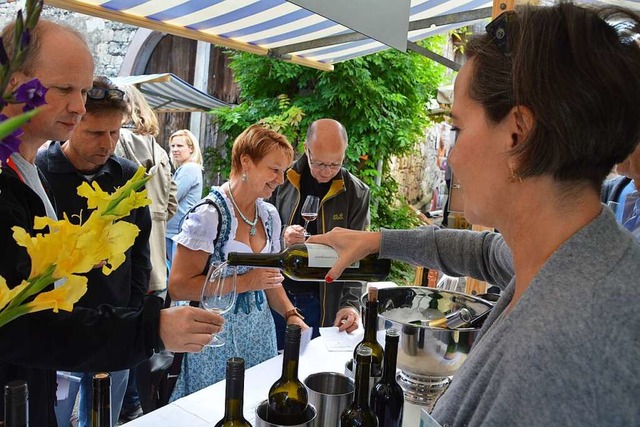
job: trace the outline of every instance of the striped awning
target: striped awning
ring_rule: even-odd
[[[116,77],[111,79],[116,85],[125,84],[135,85],[145,97],[146,100],[152,108],[158,112],[180,112],[207,111],[224,106],[228,106],[228,104],[197,89],[190,84],[171,73],[145,75]]]
[[[333,70],[333,64],[388,49],[386,45],[285,0],[45,0],[46,4],[82,13],[214,44],[268,56],[324,70]],[[410,17],[407,38],[407,48],[421,53],[455,69],[457,65],[418,46],[415,42],[437,34],[468,25],[491,15],[493,0],[411,0]],[[575,0],[580,3],[606,3],[639,9],[640,0]],[[375,14],[376,10],[363,10],[363,14]]]
[[[332,70],[333,64],[387,49],[386,45],[355,32],[348,28],[284,0],[45,0],[46,4],[82,13],[176,35],[258,54],[265,55],[324,70]],[[411,0],[408,42],[415,42],[439,33],[451,30],[490,16],[492,0]]]

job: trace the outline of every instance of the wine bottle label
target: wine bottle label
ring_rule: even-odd
[[[334,249],[328,246],[322,245],[321,244],[305,243],[308,253],[308,267],[330,268],[334,265],[338,257],[338,255]],[[349,268],[359,268],[359,261],[348,267]]]

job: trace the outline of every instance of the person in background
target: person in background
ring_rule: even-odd
[[[78,195],[75,189],[84,182],[99,184],[102,190],[112,192],[126,183],[137,171],[138,165],[113,155],[118,140],[121,123],[127,112],[127,103],[124,99],[124,93],[105,77],[95,77],[93,87],[87,92],[86,113],[68,140],[64,142],[53,142],[45,149],[38,152],[35,163],[50,184],[56,203],[56,211],[58,218],[66,217],[71,218],[87,210],[87,199]],[[96,309],[103,304],[139,309],[147,292],[151,267],[148,241],[151,228],[151,219],[148,207],[135,209],[125,220],[136,225],[140,231],[133,245],[125,254],[126,261],[108,276],[96,268],[86,274],[88,281],[87,291],[76,306]],[[69,425],[78,389],[80,393],[79,427],[88,427],[91,423],[92,379],[95,372],[72,372],[74,376],[81,378],[81,383],[70,382],[68,398],[57,401],[56,414],[59,425]],[[111,381],[111,407],[113,420],[118,417],[127,384],[128,370],[110,371]]]
[[[363,230],[369,226],[370,220],[369,204],[370,200],[370,189],[360,180],[342,167],[348,142],[348,136],[343,124],[331,119],[321,119],[312,123],[307,130],[304,154],[286,171],[284,184],[275,190],[269,201],[276,206],[283,224],[287,225],[283,235],[284,246],[305,242],[301,209],[307,195],[319,196],[320,204],[317,220],[308,224],[307,231],[312,235],[326,232],[336,227]],[[328,285],[324,282],[302,282],[285,278],[284,287],[289,297],[297,308],[301,310],[306,322],[313,328],[313,337],[319,336],[319,327],[338,326],[340,330],[352,331],[357,328],[360,320],[360,298],[363,292],[360,282],[342,282]],[[278,339],[278,348],[284,348],[285,319],[274,315]]]
[[[209,195],[186,216],[180,233],[175,236],[176,251],[169,279],[169,293],[173,301],[199,301],[208,267],[211,263],[225,261],[229,252],[244,252],[267,253],[280,251],[281,222],[277,212],[272,205],[264,201],[283,180],[283,175],[293,156],[293,149],[284,135],[254,124],[238,136],[233,144],[230,180],[219,187],[213,187]],[[208,347],[196,355],[184,355],[182,369],[172,396],[173,401],[224,379],[227,359],[231,357],[243,357],[247,369],[277,355],[275,329],[270,307],[282,316],[288,316],[288,322],[307,328],[301,317],[292,314],[295,310],[281,285],[283,277],[279,270],[266,268],[240,269],[237,279],[237,299],[233,308],[225,314],[225,346],[214,348]]]
[[[123,126],[120,131],[120,137],[114,153],[133,162],[140,166],[144,166],[151,178],[146,184],[147,195],[151,200],[150,210],[152,223],[149,241],[151,262],[152,268],[149,281],[149,293],[162,295],[166,288],[167,279],[166,252],[166,235],[167,221],[177,212],[177,187],[172,178],[171,162],[167,153],[155,140],[159,129],[156,115],[149,105],[140,91],[134,85],[123,85],[119,87],[125,92],[125,98],[128,102],[128,115]],[[143,414],[136,386],[136,369],[132,368],[129,372],[129,378],[120,416],[121,421],[129,421]]]
[[[520,6],[499,16],[487,26],[487,33],[471,39],[464,50],[468,58],[457,76],[451,116],[457,140],[448,161],[463,187],[464,215],[470,222],[499,229],[501,233],[440,229],[431,226],[408,230],[384,230],[373,233],[336,229],[323,236],[311,236],[310,242],[330,244],[340,254],[327,279],[338,278],[346,266],[370,253],[438,269],[451,276],[469,276],[499,285],[504,291],[485,323],[466,360],[430,414],[443,426],[550,426],[631,426],[640,422],[640,347],[638,339],[640,288],[640,243],[627,231],[618,225],[612,212],[599,200],[602,182],[612,168],[632,153],[640,140],[640,16],[626,9],[610,7],[594,8],[563,2],[548,7]]]
[[[26,380],[29,388],[29,420],[32,426],[55,427],[56,370],[77,371],[110,371],[126,369],[164,348],[171,351],[198,351],[221,329],[222,317],[195,307],[175,307],[163,310],[161,298],[147,296],[139,309],[114,307],[103,304],[98,310],[75,306],[71,312],[42,311],[18,318],[0,328],[0,385],[15,380]],[[85,112],[85,102],[93,81],[93,60],[83,36],[73,29],[41,19],[30,34],[30,47],[25,56],[23,64],[9,76],[8,91],[13,91],[35,77],[48,89],[40,113],[23,126],[19,152],[13,153],[0,174],[0,240],[3,244],[3,255],[0,259],[0,274],[11,289],[28,278],[31,270],[31,261],[25,248],[14,242],[12,227],[19,226],[34,236],[34,217],[57,217],[49,185],[34,164],[37,151],[47,140],[65,141],[76,128]],[[8,57],[13,57],[15,22],[4,27],[1,36]],[[2,108],[2,114],[13,117],[22,113],[22,104],[10,104]],[[0,392],[0,408],[4,401],[4,394]],[[0,422],[5,417],[0,410]]]
[[[631,154],[622,162],[616,165],[616,170],[621,176],[609,181],[605,181],[601,195],[603,204],[613,202],[617,221],[633,234],[636,238],[640,240],[640,145],[638,145],[632,154]]]
[[[167,222],[166,243],[167,258],[170,266],[174,255],[173,251],[174,245],[172,239],[179,231],[182,220],[185,214],[202,198],[203,184],[203,160],[199,144],[193,133],[188,130],[185,129],[174,132],[169,138],[169,142],[172,164],[176,169],[173,178],[177,185],[177,192],[176,194],[178,205],[177,213]]]

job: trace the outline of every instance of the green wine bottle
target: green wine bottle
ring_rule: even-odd
[[[251,427],[251,424],[244,418],[243,411],[244,380],[245,372],[244,359],[233,356],[227,360],[226,371],[226,380],[225,413],[223,419],[216,423],[214,427]]]
[[[93,390],[92,401],[92,406],[91,427],[112,427],[111,398],[111,379],[109,373],[97,373],[93,376],[92,383]]]
[[[368,291],[368,297],[366,305],[365,321],[364,326],[365,330],[363,340],[358,344],[354,350],[354,361],[355,361],[358,350],[364,347],[369,347],[372,351],[371,376],[378,377],[382,375],[382,364],[384,353],[382,346],[377,342],[378,302],[378,289],[374,287],[370,287]]]
[[[403,390],[397,382],[396,377],[397,356],[399,339],[399,332],[395,329],[391,328],[386,331],[384,364],[383,375],[380,381],[375,384],[371,393],[371,406],[378,418],[380,427],[400,427],[402,424],[404,399]]]
[[[306,387],[298,378],[299,351],[300,347],[301,329],[299,325],[287,325],[285,335],[285,344],[284,349],[282,375],[270,388],[268,397],[269,405],[269,421],[280,424],[293,425],[304,423],[305,411],[308,405],[308,393]]]
[[[355,391],[354,400],[350,406],[342,412],[340,420],[340,426],[345,427],[378,427],[378,420],[376,415],[372,410],[369,404],[369,384],[371,361],[372,353],[370,347],[362,347],[357,352],[355,362]]]
[[[259,254],[231,252],[228,254],[227,263],[232,266],[245,266],[279,268],[289,278],[301,281],[323,281],[326,275],[337,259],[337,253],[331,247],[319,244],[297,244],[290,246],[278,254],[264,253]],[[387,259],[378,259],[376,255],[369,255],[346,269],[338,279],[342,281],[380,281],[385,279],[390,272],[391,262]]]
[[[27,382],[23,380],[14,380],[5,385],[4,390],[4,427],[29,427],[29,420],[28,389]]]

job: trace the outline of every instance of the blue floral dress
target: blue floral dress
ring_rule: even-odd
[[[199,353],[188,353],[184,355],[181,372],[171,397],[172,401],[207,387],[225,378],[226,360],[231,357],[240,357],[244,359],[246,368],[256,365],[277,355],[277,348],[274,321],[263,290],[240,293],[234,307],[223,316],[225,320],[223,336],[227,343],[221,347],[206,347]],[[230,201],[222,189],[214,188],[207,198],[212,199],[218,208],[207,203],[194,209],[185,219],[180,233],[173,238],[176,242],[193,250],[202,250],[212,254],[211,262],[224,260],[229,252],[250,252],[251,248],[235,239],[238,222]],[[273,206],[259,199],[258,204],[258,214],[266,230],[267,240],[263,253],[280,251],[281,222],[277,212]],[[245,274],[249,268],[239,269],[238,274]],[[184,301],[176,304],[189,304]],[[217,237],[218,229],[221,236]],[[217,222],[222,221],[221,227]]]

